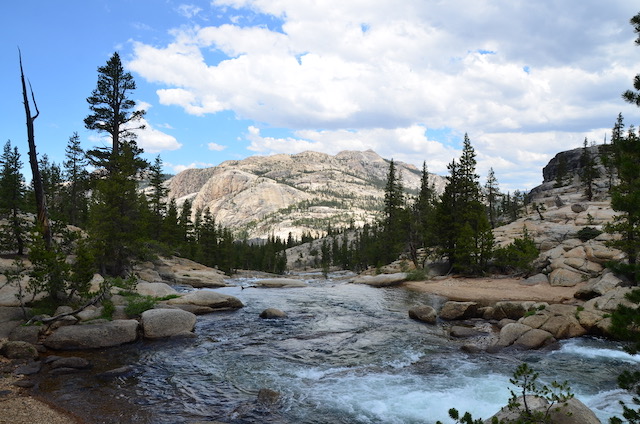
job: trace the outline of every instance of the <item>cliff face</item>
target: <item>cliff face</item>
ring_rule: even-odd
[[[289,232],[298,237],[304,232],[321,234],[329,226],[338,227],[353,224],[360,226],[375,219],[382,207],[384,196],[384,187],[388,172],[389,162],[372,151],[343,151],[334,156],[316,152],[305,152],[294,155],[255,156],[239,161],[226,161],[215,167],[204,169],[189,169],[175,176],[168,182],[169,196],[175,198],[180,203],[186,199],[192,199],[194,211],[208,207],[218,223],[236,230],[244,231],[249,238],[262,238],[274,234],[286,239]],[[406,189],[414,192],[419,188],[421,172],[415,166],[398,162],[397,166]],[[429,175],[438,193],[443,190],[446,181],[442,176]]]

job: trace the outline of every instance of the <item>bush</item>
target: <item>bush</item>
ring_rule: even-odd
[[[130,317],[136,317],[142,314],[145,310],[153,309],[157,302],[156,298],[149,296],[144,296],[137,295],[133,296],[127,296],[128,302],[125,308],[125,313]]]
[[[406,280],[409,281],[422,281],[428,279],[428,278],[427,274],[425,270],[421,268],[417,268],[408,272],[407,275]]]
[[[577,232],[577,237],[583,242],[593,239],[602,234],[602,231],[597,229],[593,227],[584,227]]]
[[[526,230],[522,238],[516,238],[514,242],[504,247],[495,249],[493,264],[504,272],[529,273],[533,270],[532,263],[538,256],[539,252],[532,238],[528,236]]]

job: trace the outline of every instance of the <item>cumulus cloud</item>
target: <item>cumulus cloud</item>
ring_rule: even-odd
[[[228,147],[226,146],[215,143],[211,142],[213,143],[208,143],[208,149],[214,151],[222,151],[226,149]]]
[[[236,24],[236,19],[217,26],[183,27],[172,32],[173,41],[166,45],[134,44],[134,54],[128,68],[162,87],[157,91],[161,104],[179,106],[188,114],[203,116],[229,110],[241,118],[272,127],[292,129],[293,137],[277,138],[261,136],[258,125],[250,127],[246,136],[252,152],[285,152],[371,148],[388,158],[427,160],[433,170],[441,173],[458,151],[445,140],[428,140],[425,128],[447,128],[459,136],[468,131],[479,154],[479,164],[485,171],[493,160],[497,168],[516,173],[530,185],[533,177],[525,177],[525,167],[538,167],[560,149],[577,144],[587,134],[609,127],[618,112],[638,115],[619,101],[619,93],[628,87],[637,70],[632,32],[627,20],[638,11],[624,0],[541,3],[500,0],[491,3],[463,0],[443,2],[405,1],[401,7],[393,0],[326,0],[213,0],[214,7],[267,16],[280,22],[280,26]]]

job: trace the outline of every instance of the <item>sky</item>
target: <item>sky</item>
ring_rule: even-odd
[[[557,152],[607,140],[618,113],[624,114],[626,124],[640,124],[640,110],[622,101],[620,93],[632,87],[633,77],[640,72],[640,51],[629,19],[640,11],[640,7],[627,0],[298,0],[22,0],[3,3],[0,10],[0,138],[18,147],[26,164],[28,152],[18,56],[21,49],[25,74],[32,86],[40,113],[34,124],[38,154],[61,164],[68,138],[77,132],[85,149],[110,145],[99,133],[85,129],[83,119],[90,113],[86,99],[96,87],[98,69],[117,51],[138,85],[130,97],[145,111],[145,130],[138,133],[138,142],[150,161],[159,154],[168,173],[176,173],[188,168],[214,166],[226,160],[281,153],[293,154],[309,150],[335,154],[343,150],[373,150],[384,157],[421,166],[425,160],[429,171],[446,176],[448,163],[460,156],[463,137],[467,132],[476,153],[481,184],[492,167],[503,191],[529,190],[542,182],[542,169]]]

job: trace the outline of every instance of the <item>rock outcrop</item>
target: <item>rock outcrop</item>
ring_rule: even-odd
[[[249,238],[266,238],[273,234],[285,240],[289,233],[299,238],[303,232],[324,233],[329,223],[334,226],[347,226],[352,221],[358,226],[375,219],[377,207],[382,203],[384,183],[388,172],[388,162],[373,151],[343,151],[334,156],[315,152],[305,152],[293,155],[254,156],[238,161],[226,161],[215,167],[206,169],[188,169],[168,180],[169,196],[177,199],[178,203],[190,198],[193,204],[193,210],[209,208],[218,223],[230,228],[248,228]],[[418,188],[420,183],[420,171],[412,165],[396,162],[398,169],[402,174],[405,187],[412,189]],[[443,177],[431,175],[431,180],[438,192],[442,191],[445,181]]]

